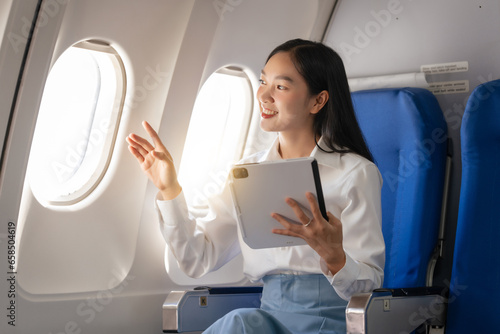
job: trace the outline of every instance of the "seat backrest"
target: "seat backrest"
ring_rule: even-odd
[[[440,221],[447,148],[447,125],[436,98],[428,90],[417,88],[399,88],[352,92],[355,111],[362,131],[383,178],[382,199],[382,215],[383,233],[386,245],[386,258],[384,288],[397,288],[425,286],[428,262],[437,243]]]
[[[500,325],[498,301],[500,297],[498,285],[500,281],[500,116],[500,79],[480,85],[471,93],[463,116],[461,128],[461,150],[462,174],[459,207],[448,309],[446,333],[490,333],[497,332]]]

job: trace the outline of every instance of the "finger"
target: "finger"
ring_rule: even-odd
[[[301,207],[300,204],[293,199],[291,198],[286,198],[285,200],[287,204],[291,207],[296,216],[303,225],[307,224],[311,221],[312,217],[308,217],[304,212]]]
[[[285,229],[274,229],[273,228],[272,233],[282,235],[296,237],[300,238],[305,240],[304,236],[301,235],[301,234],[293,232],[293,231]]]
[[[127,143],[132,146],[135,147],[136,147],[143,146],[139,144],[136,139],[137,139],[138,135],[137,137],[136,135],[131,133],[126,138]]]
[[[170,155],[164,152],[154,151],[152,151],[152,153],[153,157],[159,160],[168,161],[168,162],[172,162],[172,159]]]
[[[342,225],[341,221],[337,218],[330,212],[328,210],[327,215],[329,219],[328,223],[329,222],[332,225],[337,227],[341,227]]]
[[[319,221],[324,218],[321,213],[318,203],[315,196],[310,192],[306,192],[306,197],[309,203],[311,211],[313,215],[314,219],[316,219]]]
[[[134,147],[129,145],[128,148],[129,150],[139,162],[139,163],[143,163],[145,159],[144,159],[143,155],[138,152]]]
[[[143,125],[144,127],[150,136],[152,138],[155,149],[156,152],[160,151],[164,153],[166,156],[165,160],[169,160],[173,162],[173,159],[170,153],[163,144],[160,138],[157,133],[146,120],[145,122],[144,120]]]
[[[287,235],[289,236],[302,237],[299,233],[297,233],[301,228],[300,224],[291,221],[285,217],[280,215],[281,214],[273,213],[270,215],[281,224],[286,229],[273,229],[272,232],[276,234]]]
[[[149,152],[147,149],[146,149],[139,143],[135,140],[130,137],[132,136],[128,136],[127,138],[127,142],[131,148],[132,147],[133,147],[135,151],[141,155],[145,159]]]
[[[126,137],[126,140],[129,145],[129,148],[133,148],[137,153],[141,154],[141,151],[145,151],[139,143],[133,139],[132,134],[131,133],[130,135]],[[143,153],[142,155],[144,155]]]
[[[145,139],[134,134],[130,134],[126,139],[126,140],[129,144],[131,146],[139,153],[145,158],[146,155],[152,150],[153,150],[152,146]]]
[[[147,121],[143,121],[143,126],[148,134],[152,139],[155,146],[156,147],[164,147],[164,146],[159,137],[157,133]]]

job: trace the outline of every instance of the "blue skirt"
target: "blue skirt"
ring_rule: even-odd
[[[315,334],[322,333],[327,334],[346,333],[345,310],[348,302],[340,298],[326,278],[322,275],[313,274],[309,275],[271,275],[263,277],[264,285],[260,309],[247,308],[234,310],[217,321],[204,332],[208,334],[243,334],[280,333]]]

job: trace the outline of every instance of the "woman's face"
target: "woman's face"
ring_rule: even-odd
[[[309,94],[308,87],[304,78],[300,75],[290,57],[288,52],[279,52],[270,58],[261,73],[260,82],[260,86],[257,92],[257,97],[260,106],[261,120],[261,128],[265,131],[272,131],[284,133],[298,134],[305,131],[312,132],[314,115],[317,112],[315,107],[316,101],[316,97]]]

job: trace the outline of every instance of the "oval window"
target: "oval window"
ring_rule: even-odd
[[[241,159],[248,132],[253,105],[252,87],[246,74],[241,69],[225,67],[219,70],[211,75],[203,85],[196,100],[189,126],[179,171],[179,179],[182,185],[188,205],[195,209],[201,210],[207,203],[207,198],[220,191],[226,180],[231,165]]]
[[[119,56],[113,48],[104,43],[95,41],[85,41],[70,47],[55,62],[48,76],[44,89],[32,145],[28,170],[29,181],[35,197],[40,201],[55,205],[64,205],[75,203],[87,196],[98,185],[109,163],[124,99],[125,81],[124,67]]]
[[[241,159],[247,137],[253,106],[253,95],[250,80],[241,69],[225,67],[212,74],[203,85],[197,97],[191,117],[178,175],[187,202],[191,209],[191,213],[197,216],[204,216],[207,212],[208,198],[221,190],[227,178],[230,166],[235,162]],[[174,257],[167,246],[165,253],[165,267],[170,278],[176,283],[180,285],[235,284],[244,280],[241,257],[237,257],[221,268],[198,279],[191,278],[184,274],[179,268]]]

